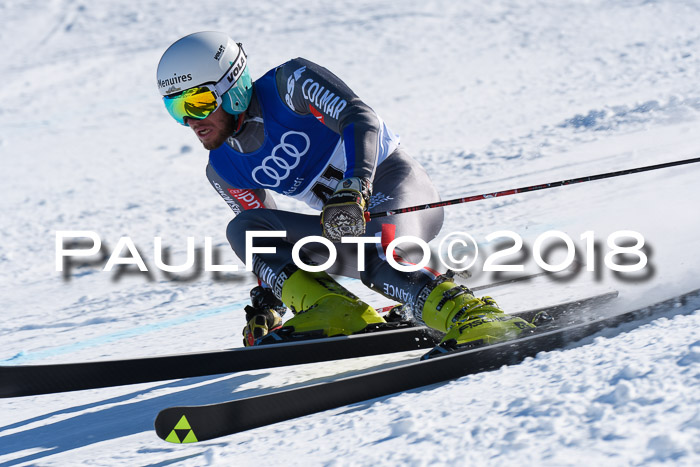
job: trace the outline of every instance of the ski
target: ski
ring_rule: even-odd
[[[435,332],[426,327],[414,326],[357,335],[315,339],[225,350],[128,359],[57,364],[35,365],[0,366],[0,397],[4,398],[37,395],[195,377],[358,357],[389,353],[432,348],[440,338]],[[609,293],[584,299],[589,302],[612,299]],[[523,313],[526,320],[539,310],[531,310]]]
[[[318,412],[456,378],[473,373],[497,368],[503,365],[517,363],[539,351],[557,349],[570,340],[575,340],[617,323],[634,318],[640,311],[620,315],[615,320],[590,318],[580,311],[598,308],[617,295],[617,291],[582,300],[520,313],[519,317],[533,316],[543,311],[550,315],[554,323],[547,326],[564,326],[557,329],[540,333],[499,344],[463,351],[456,351],[445,356],[404,364],[388,369],[364,373],[360,375],[259,396],[202,406],[187,406],[166,408],[159,413],[155,421],[155,431],[160,438],[173,443],[187,443],[208,440]]]
[[[223,350],[128,359],[41,365],[0,366],[0,397],[6,398],[73,391],[229,373],[275,367],[367,356],[385,353],[406,351],[433,347],[439,338],[429,328],[415,326],[370,333],[299,341]]]

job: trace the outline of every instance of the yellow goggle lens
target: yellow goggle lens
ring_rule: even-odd
[[[194,87],[174,96],[166,96],[163,98],[166,108],[172,117],[181,124],[185,125],[184,117],[188,117],[198,119],[204,119],[214,111],[218,106],[217,100],[215,95],[208,87]]]

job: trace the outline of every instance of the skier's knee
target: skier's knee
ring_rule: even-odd
[[[253,211],[243,211],[232,219],[227,225],[226,236],[230,244],[234,251],[243,251],[245,244],[246,230],[255,230],[252,224],[252,216],[248,213]]]
[[[263,209],[253,209],[243,211],[237,215],[228,223],[226,233],[227,238],[233,249],[236,253],[243,252],[245,248],[246,232],[251,231],[264,231],[281,230],[282,228],[278,226],[279,222],[275,217],[275,213],[271,210]]]

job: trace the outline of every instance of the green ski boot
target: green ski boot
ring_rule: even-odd
[[[300,269],[296,271],[282,284],[282,300],[293,312],[295,316],[284,323],[284,327],[293,327],[295,333],[315,332],[321,331],[322,335],[329,337],[337,335],[350,335],[363,330],[369,325],[377,323],[385,323],[384,319],[371,307],[339,284],[324,272],[308,272]]]
[[[446,333],[440,344],[444,348],[451,349],[461,346],[477,346],[502,342],[517,337],[526,329],[536,327],[520,318],[506,314],[497,305],[491,297],[476,298],[469,289],[447,280],[438,284],[429,292],[422,309],[422,318],[426,325],[432,328]]]

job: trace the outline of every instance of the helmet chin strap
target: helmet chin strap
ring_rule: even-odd
[[[255,97],[253,97],[247,108],[242,112],[236,115],[235,116],[235,128],[231,136],[235,137],[242,129],[245,124],[249,122],[254,122],[263,123],[263,119],[257,115],[257,111],[250,112],[252,103]]]
[[[236,116],[236,127],[234,133],[234,135],[238,134],[244,122],[247,115],[247,109]]]

